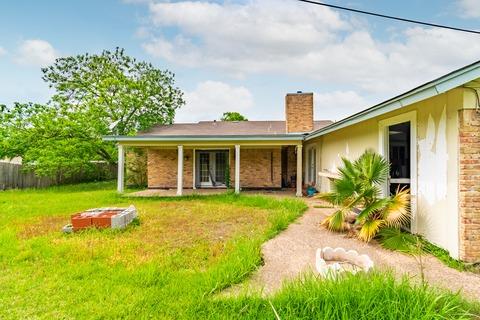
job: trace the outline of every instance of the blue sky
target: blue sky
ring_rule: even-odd
[[[176,122],[218,119],[223,111],[238,111],[247,115],[248,119],[283,119],[284,94],[299,90],[315,92],[315,118],[337,120],[452,70],[480,59],[480,36],[423,27],[342,12],[300,3],[294,0],[204,1],[159,1],[137,0],[67,1],[53,0],[47,1],[18,0],[0,2],[0,103],[10,104],[14,101],[46,102],[51,93],[41,79],[40,68],[52,62],[56,57],[123,47],[131,55],[175,72],[178,86],[185,92],[187,104],[177,115]],[[329,0],[330,3],[433,22],[480,30],[480,0],[417,0],[395,1],[373,0]]]

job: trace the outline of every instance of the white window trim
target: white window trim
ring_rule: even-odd
[[[388,135],[387,128],[390,126],[406,122],[410,122],[410,152],[411,170],[410,174],[411,178],[410,186],[411,202],[411,229],[412,233],[417,233],[417,221],[416,217],[417,211],[417,163],[418,165],[417,156],[417,111],[412,111],[405,113],[393,117],[382,120],[378,122],[378,130],[379,144],[378,149],[380,154],[389,160],[388,147]],[[384,195],[388,195],[388,183],[385,183],[382,190]]]
[[[304,161],[305,173],[305,183],[309,183],[313,180],[315,180],[315,184],[317,187],[319,180],[317,175],[318,171],[318,153],[319,155],[318,149],[316,144],[312,144],[314,145],[308,145],[305,149],[305,157]],[[310,152],[314,152],[312,151],[315,150],[314,167],[312,173],[311,170],[311,164],[312,158]]]

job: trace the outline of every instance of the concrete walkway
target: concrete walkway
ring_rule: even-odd
[[[367,244],[356,239],[346,237],[345,234],[331,232],[318,225],[326,215],[332,213],[334,209],[319,209],[313,208],[314,200],[307,200],[310,209],[295,223],[291,224],[287,230],[264,244],[262,249],[264,264],[244,286],[256,289],[262,288],[267,294],[279,289],[284,280],[295,278],[303,272],[310,270],[315,270],[315,253],[317,248],[321,248],[326,246],[357,250],[361,254],[368,254],[375,263],[375,267],[383,270],[393,269],[397,275],[406,274],[415,279],[419,279],[419,265],[413,257],[381,248],[378,244],[373,243]],[[425,256],[424,260],[426,280],[432,285],[449,289],[455,292],[461,290],[466,297],[480,301],[480,275],[467,272],[460,272],[446,266],[433,256]],[[235,292],[241,288],[232,288]]]

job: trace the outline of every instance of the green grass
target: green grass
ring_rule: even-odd
[[[369,274],[345,275],[334,280],[319,280],[313,275],[306,275],[302,281],[296,281],[289,283],[278,293],[269,299],[256,295],[244,295],[239,298],[219,299],[213,302],[207,301],[197,307],[198,318],[213,319],[275,319],[275,311],[281,319],[432,319],[474,319],[476,311],[458,295],[437,291],[420,286],[416,287],[412,286],[408,279],[397,280],[392,274],[371,273]]]
[[[398,229],[384,228],[379,233],[378,240],[383,247],[390,250],[399,251],[408,254],[418,255],[419,252],[433,255],[446,265],[451,268],[461,271],[468,271],[476,273],[480,273],[480,267],[472,264],[468,264],[459,260],[457,260],[451,257],[448,251],[433,244],[420,235],[415,235]]]
[[[286,227],[307,208],[303,202],[289,199],[281,200],[258,196],[237,196],[232,193],[218,196],[153,199],[128,198],[116,196],[112,183],[96,183],[36,190],[10,191],[0,193],[0,301],[0,318],[78,318],[127,317],[159,315],[169,318],[186,317],[192,306],[205,297],[242,280],[261,264],[260,245]],[[88,208],[103,206],[126,206],[133,203],[139,211],[140,223],[123,231],[105,230],[90,230],[69,235],[60,233],[61,226],[69,222],[69,215]]]
[[[256,295],[221,300],[217,295],[222,289],[242,281],[261,264],[260,245],[284,229],[307,209],[303,202],[293,199],[280,200],[268,197],[227,194],[217,196],[150,199],[120,197],[116,194],[112,183],[94,183],[45,189],[0,192],[0,319],[56,318],[164,318],[168,319],[189,318],[273,318],[274,314],[269,302]],[[318,318],[330,319],[336,315],[346,319],[355,314],[368,319],[375,315],[381,318],[397,319],[406,311],[407,318],[432,319],[438,315],[445,318],[461,318],[476,307],[467,303],[458,296],[450,294],[438,298],[437,292],[412,287],[407,283],[396,284],[389,275],[379,275],[348,277],[338,282],[321,282],[309,279],[303,283],[296,281],[270,300],[283,318]],[[60,233],[61,227],[67,223],[71,214],[88,208],[104,206],[125,206],[134,204],[139,211],[139,222],[122,231],[106,230],[90,230],[68,235]]]

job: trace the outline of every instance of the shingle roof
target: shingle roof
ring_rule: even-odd
[[[202,121],[197,123],[181,123],[169,125],[158,125],[148,130],[139,133],[138,136],[147,135],[169,136],[173,135],[177,136],[186,135],[199,135],[206,136],[210,135],[214,136],[237,135],[275,135],[286,134],[286,121]],[[320,121],[314,121],[314,130],[318,130],[332,123],[332,121],[326,120],[322,120]]]

